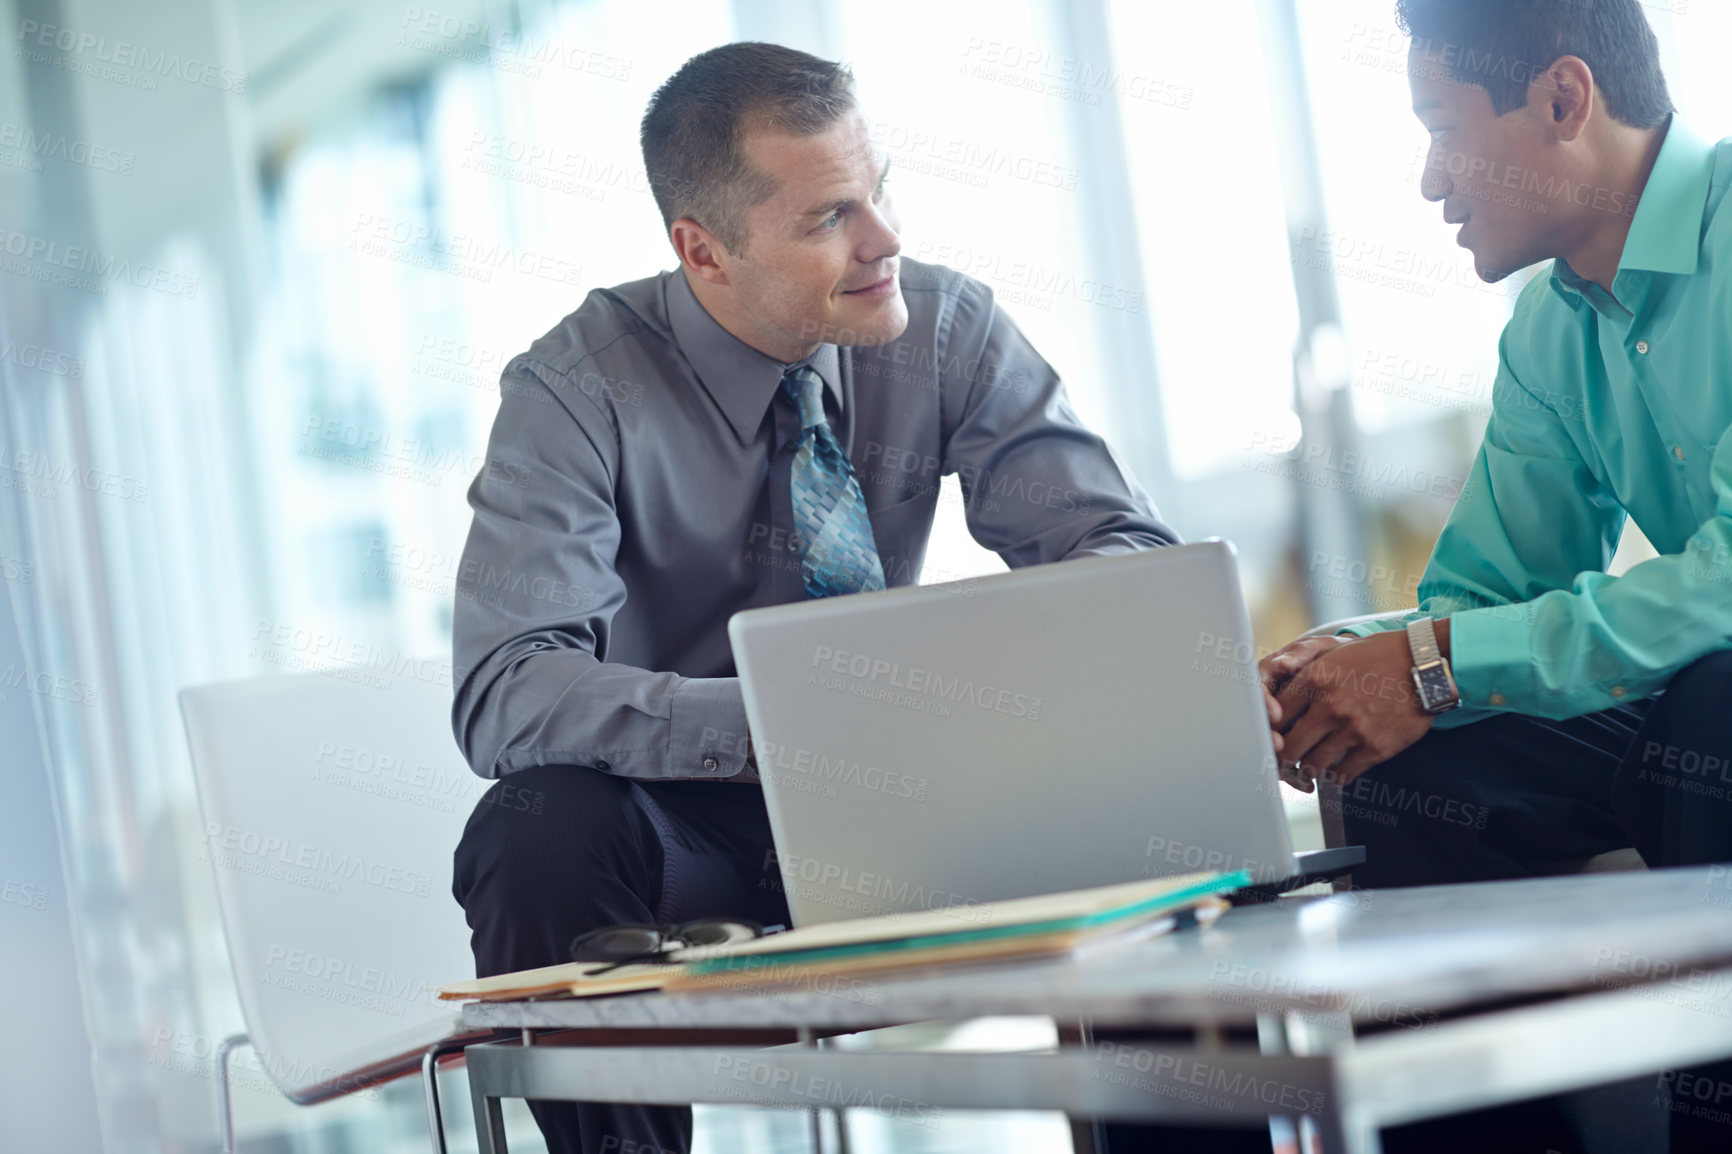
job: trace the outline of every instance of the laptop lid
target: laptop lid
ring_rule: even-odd
[[[873,914],[978,903],[1205,869],[1250,869],[1260,881],[1289,876],[1293,859],[1256,668],[1254,646],[1230,543],[1211,542],[1031,567],[987,578],[819,600],[742,612],[730,620],[730,633],[791,914],[802,925]]]

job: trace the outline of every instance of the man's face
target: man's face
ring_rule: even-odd
[[[1497,116],[1488,92],[1480,86],[1454,80],[1445,65],[1426,58],[1418,47],[1410,52],[1408,70],[1415,112],[1432,137],[1420,190],[1427,200],[1441,203],[1446,223],[1461,225],[1456,242],[1473,253],[1477,274],[1492,284],[1536,262],[1558,255],[1557,240],[1569,217],[1568,181],[1554,170],[1556,162],[1541,118],[1550,103],[1531,88],[1528,104]]]
[[[803,137],[771,130],[749,132],[744,146],[751,163],[774,180],[776,193],[745,212],[745,252],[724,257],[737,308],[752,334],[745,338],[755,347],[789,361],[801,358],[818,344],[881,345],[898,337],[909,321],[899,278],[899,221],[884,186],[889,162],[872,145],[865,118],[856,109],[820,135]]]

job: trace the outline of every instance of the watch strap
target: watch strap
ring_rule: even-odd
[[[1411,650],[1413,663],[1416,668],[1421,668],[1443,660],[1442,655],[1437,643],[1433,619],[1429,617],[1421,617],[1409,623],[1406,628]]]
[[[1459,707],[1462,702],[1448,660],[1444,658],[1437,643],[1433,618],[1421,617],[1409,623],[1407,629],[1413,662],[1413,680],[1420,699],[1421,708],[1428,713],[1439,714]],[[1430,675],[1441,672],[1444,683],[1448,686],[1447,692],[1436,692],[1438,687],[1427,685]]]

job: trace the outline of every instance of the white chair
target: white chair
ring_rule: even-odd
[[[1347,845],[1342,808],[1343,803],[1341,785],[1331,782],[1319,782],[1317,787],[1319,808],[1326,846],[1332,848]],[[1575,872],[1584,873],[1613,872],[1647,869],[1645,861],[1633,846],[1599,854],[1581,863]],[[1405,617],[1412,609],[1353,617],[1318,626],[1305,633],[1303,637],[1330,636],[1350,626]],[[1337,889],[1351,884],[1351,878],[1338,879]]]
[[[455,745],[449,723],[450,689],[398,676],[385,688],[314,672],[187,688],[179,695],[204,824],[204,855],[212,862],[223,928],[247,1031],[224,1042],[218,1052],[224,1152],[235,1149],[228,1062],[237,1046],[252,1044],[276,1088],[296,1104],[311,1105],[421,1071],[434,1152],[446,1151],[436,1077],[438,1065],[462,1062],[461,1046],[479,1035],[463,1033],[458,1012],[434,1000],[426,988],[473,974],[466,923],[451,895],[452,853],[484,782],[471,773]]]

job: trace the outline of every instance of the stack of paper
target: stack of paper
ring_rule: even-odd
[[[679,966],[664,964],[611,967],[591,962],[561,964],[456,983],[436,988],[440,1000],[510,1001],[553,996],[593,996],[661,989],[679,970]]]
[[[808,982],[816,978],[1068,954],[1121,944],[1170,930],[1181,917],[1211,918],[1224,908],[1221,895],[1251,883],[1248,872],[1205,873],[1124,883],[1085,890],[828,923],[723,946],[687,949],[670,955],[666,963],[610,967],[589,963],[560,965],[440,987],[442,1000],[511,1000],[548,995],[591,996],[655,989],[674,991]]]

